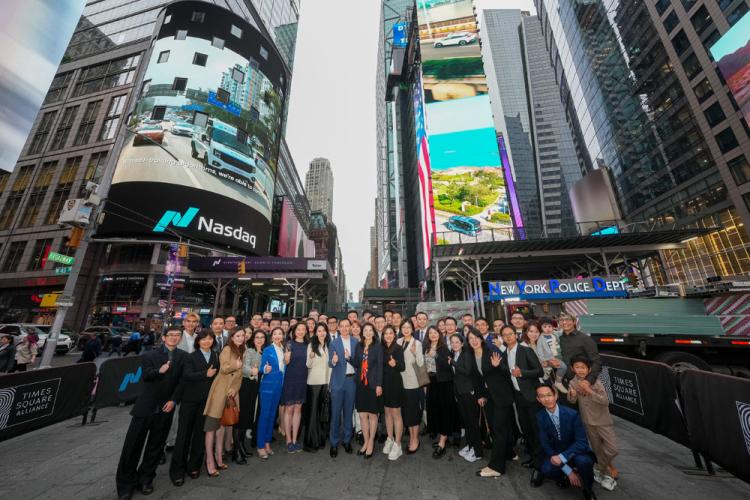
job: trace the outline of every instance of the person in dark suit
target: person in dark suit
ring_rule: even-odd
[[[217,353],[221,353],[223,349],[228,343],[228,337],[224,335],[224,319],[220,317],[216,317],[212,319],[210,327],[211,330],[214,334],[215,338],[214,349]]]
[[[584,426],[578,411],[557,404],[558,395],[555,386],[541,385],[536,388],[536,396],[543,409],[538,411],[536,418],[540,444],[543,451],[543,459],[541,463],[541,471],[544,477],[555,479],[559,486],[566,487],[572,485],[583,489],[583,495],[586,500],[596,499],[593,489],[594,477],[593,467],[594,461],[594,455],[588,443]]]
[[[94,335],[91,339],[87,341],[85,345],[81,356],[77,363],[89,362],[93,362],[101,353],[102,349],[102,342],[98,335]]]
[[[461,419],[462,425],[465,430],[467,445],[459,451],[459,455],[469,462],[475,462],[483,457],[483,448],[478,424],[479,416],[479,405],[486,401],[483,381],[477,367],[473,348],[469,346],[464,347],[461,336],[456,332],[450,338],[452,353],[451,363],[454,373],[454,385],[458,408]],[[480,344],[482,339],[477,334]]]
[[[171,423],[173,410],[177,400],[177,390],[180,383],[187,354],[175,348],[181,339],[182,331],[176,327],[170,327],[164,337],[164,344],[161,348],[149,352],[143,356],[141,362],[144,386],[131,411],[132,418],[126,435],[118,465],[116,476],[118,495],[121,499],[130,499],[136,487],[146,496],[154,491],[153,482]]]
[[[175,444],[170,465],[170,477],[175,486],[183,486],[186,470],[192,479],[197,479],[205,456],[204,435],[204,417],[203,412],[210,389],[219,367],[219,359],[213,348],[215,337],[211,330],[203,330],[196,334],[194,342],[194,351],[187,355],[182,378],[178,387],[176,399],[180,402],[178,426]]]
[[[330,454],[334,459],[338,453],[338,445],[342,443],[346,453],[352,453],[351,441],[353,433],[353,415],[356,391],[356,371],[352,363],[357,341],[350,336],[351,325],[348,319],[344,318],[338,324],[339,334],[329,345],[329,365],[332,369],[329,386],[331,393],[331,403]],[[343,438],[341,432],[343,426]]]
[[[509,325],[502,328],[501,332],[506,354],[502,357],[500,370],[509,377],[513,388],[513,397],[521,429],[526,438],[527,445],[530,456],[522,465],[533,469],[531,482],[533,486],[543,478],[539,472],[540,462],[540,450],[536,426],[536,413],[539,408],[536,398],[535,389],[539,382],[539,378],[543,376],[543,370],[537,356],[533,350],[518,343],[516,329]]]
[[[5,373],[10,373],[13,369],[15,361],[15,348],[13,345],[13,337],[10,335],[2,335],[0,338],[0,374]]]

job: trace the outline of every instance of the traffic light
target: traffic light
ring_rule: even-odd
[[[244,259],[239,262],[238,263],[238,274],[242,275],[246,274],[246,264]]]
[[[639,280],[637,275],[633,272],[632,272],[627,275],[627,276],[631,286],[634,288],[638,288],[639,284]]]
[[[70,248],[74,249],[79,247],[81,241],[85,230],[81,227],[73,227],[70,232],[66,245]]]
[[[180,244],[178,248],[177,256],[181,258],[187,258],[188,256],[188,245],[182,244]]]

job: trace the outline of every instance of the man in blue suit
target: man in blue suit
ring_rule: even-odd
[[[584,426],[577,411],[557,404],[558,395],[555,387],[547,385],[541,385],[536,388],[536,398],[544,408],[537,413],[538,435],[540,445],[543,450],[541,468],[542,476],[555,479],[559,486],[566,487],[570,485],[583,488],[583,495],[586,500],[597,499],[592,489],[594,480],[593,468],[594,456],[588,444]],[[540,481],[533,486],[540,486]]]
[[[353,416],[356,388],[356,371],[351,363],[354,353],[357,341],[350,336],[351,322],[345,317],[338,324],[339,334],[329,345],[329,365],[332,369],[329,385],[331,397],[330,457],[335,458],[338,454],[338,447],[341,442],[346,453],[352,453],[351,441],[353,433]],[[343,424],[343,440],[341,434],[341,428]]]

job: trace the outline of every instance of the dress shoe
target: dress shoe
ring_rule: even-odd
[[[557,486],[562,489],[566,489],[570,487],[571,485],[569,480],[567,476],[566,476],[562,478],[564,479],[557,480],[556,483]]]
[[[351,444],[350,442],[348,443],[344,443],[343,445],[344,451],[348,454],[349,454],[353,453],[353,449]]]
[[[331,458],[336,458],[338,455],[338,447],[336,446],[331,446],[329,451]]]
[[[413,450],[412,450],[407,447],[406,454],[409,455],[415,454],[419,449],[420,447],[419,443],[416,448]]]
[[[184,485],[185,479],[183,478],[180,478],[172,480],[173,485],[177,487],[180,487]]]
[[[539,469],[534,469],[531,476],[530,482],[530,486],[536,488],[541,486],[544,480],[544,477]]]
[[[237,464],[242,465],[248,464],[247,463],[246,457],[242,453],[240,450],[239,446],[235,446],[232,451],[232,461]]]
[[[583,492],[584,499],[587,500],[597,500],[597,498],[594,492],[593,491],[589,491],[585,490]]]
[[[446,447],[441,447],[437,446],[434,450],[432,456],[435,460],[440,458],[446,454]]]
[[[432,442],[432,447],[435,448],[439,447],[439,440],[436,440]]]
[[[362,449],[358,450],[357,455],[359,456],[363,456],[365,454],[364,449],[365,448],[360,448]]]
[[[484,467],[483,469],[476,471],[476,476],[484,478],[494,478],[501,477],[502,473],[499,472],[494,470],[489,467]]]
[[[365,453],[363,456],[364,456],[364,459],[371,459],[373,457],[374,453],[374,450],[372,453],[368,454]]]
[[[193,471],[189,473],[189,477],[192,479],[197,479],[200,475],[200,471]]]
[[[151,483],[146,483],[148,484],[144,484],[140,485],[139,490],[143,495],[150,495],[154,490],[153,484]]]

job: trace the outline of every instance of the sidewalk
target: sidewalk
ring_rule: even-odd
[[[233,465],[218,478],[209,478],[204,474],[196,481],[188,479],[183,487],[175,488],[166,476],[166,466],[160,466],[152,499],[205,499],[218,500],[257,498],[362,499],[366,498],[403,499],[477,500],[486,498],[531,499],[582,499],[579,490],[560,491],[550,480],[537,490],[528,486],[529,472],[516,464],[509,465],[507,476],[497,480],[476,478],[474,473],[484,462],[469,464],[459,457],[453,449],[441,460],[432,460],[428,439],[423,438],[421,450],[414,456],[404,456],[396,462],[388,462],[380,452],[369,462],[355,455],[346,455],[341,449],[337,460],[330,459],[327,451],[287,455],[276,442],[276,455],[264,462],[253,456],[245,466]],[[100,411],[95,424],[81,427],[79,417],[0,443],[0,463],[3,467],[3,478],[0,482],[0,498],[7,500],[58,499],[115,499],[114,476],[122,443],[129,421],[128,408],[107,408]],[[618,419],[616,425],[620,446],[620,456],[615,460],[621,475],[615,492],[608,492],[597,486],[595,491],[601,500],[666,498],[693,499],[717,498],[723,500],[750,498],[750,486],[722,471],[715,477],[686,473],[693,467],[692,456],[686,448]],[[137,493],[134,498],[146,498]]]

